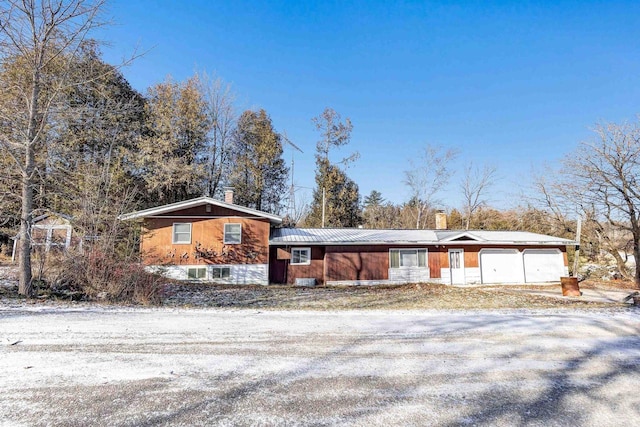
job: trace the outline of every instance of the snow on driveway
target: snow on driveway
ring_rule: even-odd
[[[636,309],[585,311],[382,311],[320,312],[164,309],[46,308],[0,308],[0,425],[443,425],[555,425],[614,426],[635,424],[640,417],[640,311]]]

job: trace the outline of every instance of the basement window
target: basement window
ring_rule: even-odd
[[[311,248],[293,248],[291,254],[291,265],[309,265],[311,258]]]
[[[242,231],[241,224],[228,223],[224,225],[224,244],[241,244],[241,237]]]
[[[230,278],[230,267],[212,267],[212,279],[226,279]]]
[[[206,279],[206,267],[198,267],[194,268],[188,268],[187,271],[187,278],[191,280],[199,280]]]
[[[389,251],[390,261],[390,268],[427,268],[427,249],[392,249]]]
[[[172,244],[191,244],[191,223],[173,223],[173,237]]]

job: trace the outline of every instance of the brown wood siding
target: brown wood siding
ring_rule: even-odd
[[[167,264],[171,265],[184,264],[194,265],[219,264],[267,264],[269,254],[268,243],[270,228],[269,220],[264,219],[230,218],[150,218],[145,221],[141,244],[141,250],[145,264],[150,265]],[[173,244],[173,223],[192,223],[191,244]],[[238,223],[242,225],[242,233],[241,244],[223,244],[225,223]],[[198,244],[200,251],[195,251]]]
[[[478,247],[465,247],[464,250],[464,268],[479,268],[479,257],[478,255],[479,251]]]
[[[203,205],[194,207],[165,213],[157,216],[166,217],[195,216],[220,217],[255,217],[255,215],[239,211],[218,206],[211,205],[211,212],[206,212],[206,205]]]
[[[384,280],[388,279],[389,258],[389,248],[382,246],[337,246],[326,248],[325,267],[325,276],[327,281],[360,280]]]
[[[428,248],[428,261],[429,273],[431,278],[441,278],[441,254],[439,250],[434,248]]]

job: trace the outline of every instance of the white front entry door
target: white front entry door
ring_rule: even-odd
[[[451,284],[465,284],[464,263],[464,249],[449,249],[449,262],[450,278]]]

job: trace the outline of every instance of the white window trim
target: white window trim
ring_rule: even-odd
[[[402,269],[429,269],[429,250],[426,248],[389,248],[389,269],[395,269],[393,270]],[[416,251],[416,255],[419,263],[419,257],[417,251],[425,251],[425,267],[415,266],[405,266],[391,267],[391,251],[410,251],[412,250]]]
[[[223,243],[226,244],[241,244],[242,242],[242,224],[240,223],[226,223],[224,224],[223,237]],[[240,241],[238,242],[231,242],[227,241],[227,226],[229,225],[238,225],[240,228]]]
[[[292,248],[291,253],[291,260],[290,265],[310,265],[311,263],[311,248],[309,247],[300,247],[298,248]],[[306,262],[293,262],[293,252],[296,251],[308,251],[308,255],[307,260]]]
[[[191,267],[187,267],[186,271],[187,273],[187,279],[190,280],[207,280],[208,278],[208,274],[207,267],[205,266],[193,266]],[[205,273],[203,278],[196,277],[194,278],[189,277],[189,270],[204,270]],[[197,273],[196,276],[198,275]]]
[[[69,248],[71,243],[71,237],[72,229],[71,225],[33,225],[31,234],[33,235],[33,229],[38,229],[46,231],[45,242],[40,242],[31,238],[32,242],[31,241],[32,246],[45,246],[45,251],[49,251],[53,247],[58,247]],[[53,230],[66,230],[65,241],[64,243],[60,242],[57,243],[53,241]]]
[[[233,271],[230,265],[212,265],[211,267],[210,265],[211,279],[214,280],[231,280],[232,278],[232,271]],[[224,269],[228,269],[229,271],[229,276],[227,277],[215,277],[214,272],[217,269],[221,271],[220,276],[222,276],[222,270]]]
[[[172,230],[172,244],[191,244],[192,238],[192,223],[184,223],[180,222],[182,223],[173,223]],[[176,239],[176,225],[188,225],[189,227],[189,241],[187,242],[177,242]],[[179,234],[186,234],[186,232],[182,232]]]

